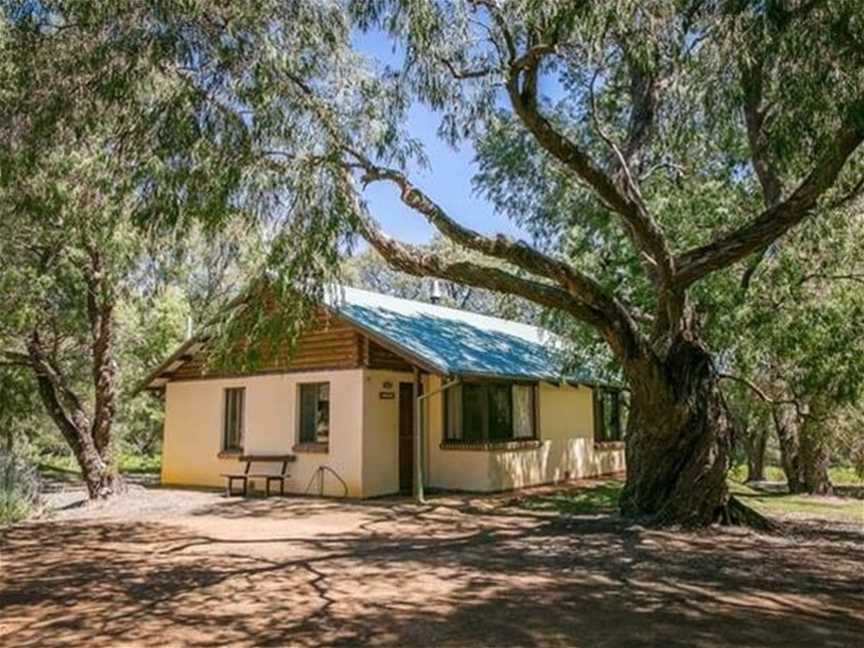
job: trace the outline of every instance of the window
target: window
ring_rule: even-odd
[[[619,441],[623,439],[622,431],[620,390],[594,389],[594,440],[599,443]]]
[[[242,451],[243,445],[245,388],[229,388],[224,391],[224,413],[222,451]]]
[[[329,443],[329,422],[330,418],[329,383],[300,384],[300,422],[299,439],[300,443]]]
[[[463,383],[445,391],[445,439],[449,442],[480,443],[536,438],[535,385],[492,382],[484,383]]]

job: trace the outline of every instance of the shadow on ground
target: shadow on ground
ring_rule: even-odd
[[[265,645],[380,644],[393,645],[744,646],[859,646],[864,628],[864,535],[851,528],[781,537],[715,530],[694,534],[642,529],[609,515],[558,514],[541,505],[539,512],[504,499],[448,497],[421,508],[402,500],[353,503],[294,498],[220,502],[174,518],[130,521],[96,520],[36,523],[9,528],[3,532],[0,643],[19,646],[132,644],[137,645]]]

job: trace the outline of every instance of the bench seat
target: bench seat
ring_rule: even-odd
[[[280,495],[284,495],[285,481],[290,476],[287,471],[288,463],[296,460],[295,455],[241,455],[238,460],[246,463],[245,470],[242,472],[220,473],[226,480],[226,496],[235,495],[233,487],[235,481],[242,482],[242,496],[246,496],[248,491],[248,479],[253,478],[265,480],[265,496],[269,497],[271,490],[271,483],[278,482],[280,487]],[[281,464],[279,472],[251,472],[252,464],[277,464]]]

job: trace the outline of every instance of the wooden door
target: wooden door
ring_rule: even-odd
[[[400,491],[410,493],[413,489],[414,463],[414,392],[413,383],[399,383],[399,475]]]

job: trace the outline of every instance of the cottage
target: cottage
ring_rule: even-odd
[[[292,354],[275,353],[252,373],[241,375],[208,374],[201,357],[204,339],[191,338],[149,375],[143,386],[164,392],[165,411],[162,482],[169,485],[223,486],[222,473],[236,472],[240,454],[294,454],[285,491],[366,498],[425,488],[465,491],[492,492],[622,471],[624,467],[619,390],[595,381],[588,372],[560,375],[556,336],[537,327],[430,304],[346,287],[332,290]]]

